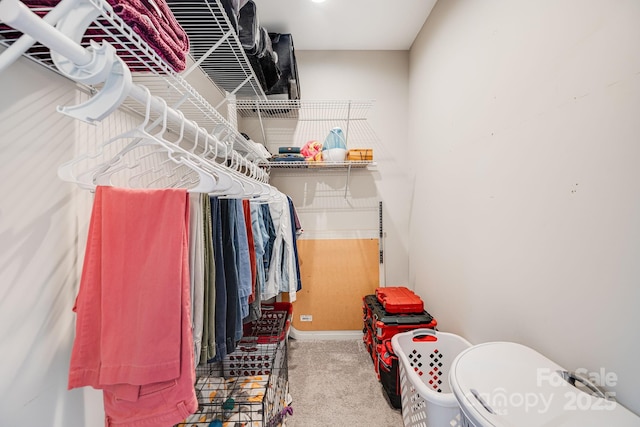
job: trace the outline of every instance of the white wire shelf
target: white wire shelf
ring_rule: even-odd
[[[227,16],[219,0],[174,0],[168,2],[176,18],[188,35],[190,43],[190,52],[199,67],[206,72],[217,86],[230,94],[240,98],[265,98],[264,92],[259,83],[239,40],[237,33],[231,25]]]
[[[372,100],[314,100],[310,101],[300,100],[268,100],[256,99],[252,100],[238,99],[229,101],[235,106],[240,117],[259,117],[264,120],[269,119],[295,119],[303,121],[318,121],[347,120],[351,121],[366,120],[369,111],[373,104]]]
[[[281,146],[302,147],[311,140],[322,143],[333,128],[339,128],[343,131],[347,148],[372,149],[379,145],[379,140],[368,119],[368,114],[375,101],[368,100],[230,100],[230,106],[235,109],[238,119],[238,128],[250,136],[252,140],[262,144],[273,153],[278,153]],[[304,168],[306,164],[287,166],[278,164],[287,162],[279,161],[275,168]],[[330,167],[349,167],[345,164]]]
[[[287,170],[296,169],[317,170],[338,169],[362,169],[376,166],[376,163],[372,161],[352,161],[336,162],[314,161],[270,161],[268,166],[272,169],[289,169]]]
[[[164,98],[169,106],[182,112],[186,118],[195,121],[200,126],[210,132],[216,131],[225,135],[225,142],[231,144],[235,150],[252,159],[266,161],[265,157],[254,149],[238,131],[195,89],[179,74],[170,67],[117,15],[105,0],[82,0],[92,5],[99,11],[100,17],[90,24],[85,36],[80,43],[84,47],[89,47],[90,40],[98,38],[109,41],[116,49],[118,55],[125,61],[132,72],[134,82],[147,86],[153,95]],[[184,2],[184,4],[194,4],[201,12],[200,17],[223,27],[218,31],[228,33],[229,23],[218,0],[203,1],[197,2]],[[236,36],[230,34],[225,37],[229,43],[222,47],[229,59],[223,62],[231,74],[235,72],[237,67],[251,69]],[[63,76],[53,63],[48,48],[37,43],[23,55],[41,65]],[[22,34],[18,31],[0,24],[0,45],[10,47]],[[143,116],[143,105],[128,98],[122,106]],[[42,17],[50,12],[51,7],[30,8]],[[194,45],[199,46],[207,41],[197,40]],[[213,36],[208,39],[209,43],[215,43]],[[248,77],[237,77],[244,82]],[[221,90],[212,79],[212,85]],[[247,87],[260,86],[249,83]],[[184,76],[195,70],[191,68]],[[210,14],[205,19],[204,11]],[[254,90],[253,96],[260,96]],[[238,43],[234,48],[232,41]],[[207,72],[210,78],[213,73]],[[100,87],[92,88],[88,90],[99,89]],[[244,59],[245,63],[238,65]]]

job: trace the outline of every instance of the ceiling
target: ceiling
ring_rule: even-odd
[[[260,25],[272,32],[291,33],[293,38],[296,50],[409,50],[437,0],[327,0],[322,3],[316,3],[309,0],[255,0]]]

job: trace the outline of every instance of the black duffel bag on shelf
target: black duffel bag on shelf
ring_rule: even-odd
[[[260,48],[253,54],[246,52],[250,63],[263,90],[266,92],[275,84],[279,81],[280,73],[277,63],[277,56],[272,48],[271,41],[265,28],[261,27]]]
[[[277,65],[280,71],[280,77],[277,83],[270,88],[266,93],[268,95],[287,95],[288,99],[295,100],[300,99],[300,84],[298,74],[295,52],[292,35],[283,33],[269,33],[273,49],[277,56]]]
[[[241,44],[247,55],[257,55],[261,47],[261,41],[260,43],[261,33],[256,5],[253,0],[248,0],[240,9],[238,23],[238,36]]]

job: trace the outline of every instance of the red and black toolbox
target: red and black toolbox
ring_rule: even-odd
[[[399,360],[393,349],[391,340],[387,340],[378,347],[378,351],[379,379],[387,395],[392,406],[397,409],[401,409],[402,405],[401,400],[401,385],[399,377]]]
[[[437,322],[427,311],[423,310],[418,313],[388,313],[374,295],[368,295],[363,298],[364,339],[366,344],[367,340],[366,338],[368,331],[372,338],[371,342],[381,343],[385,340],[391,339],[395,334],[419,328],[436,328]],[[372,349],[368,347],[370,353]]]
[[[375,292],[376,297],[383,306],[386,312],[391,313],[422,313],[424,309],[424,304],[421,298],[411,290],[405,287],[386,287],[384,288],[377,288]]]
[[[407,288],[390,288],[376,288],[376,294],[363,297],[363,341],[372,359],[377,377],[381,382],[392,406],[401,409],[400,388],[398,373],[398,360],[391,347],[391,338],[398,333],[420,328],[429,328],[434,329],[437,325],[437,321],[425,310],[421,299]],[[385,305],[393,311],[385,310]],[[416,310],[414,313],[409,310]]]

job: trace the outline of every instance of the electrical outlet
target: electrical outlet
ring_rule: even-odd
[[[300,321],[303,322],[312,322],[312,315],[300,315]]]

